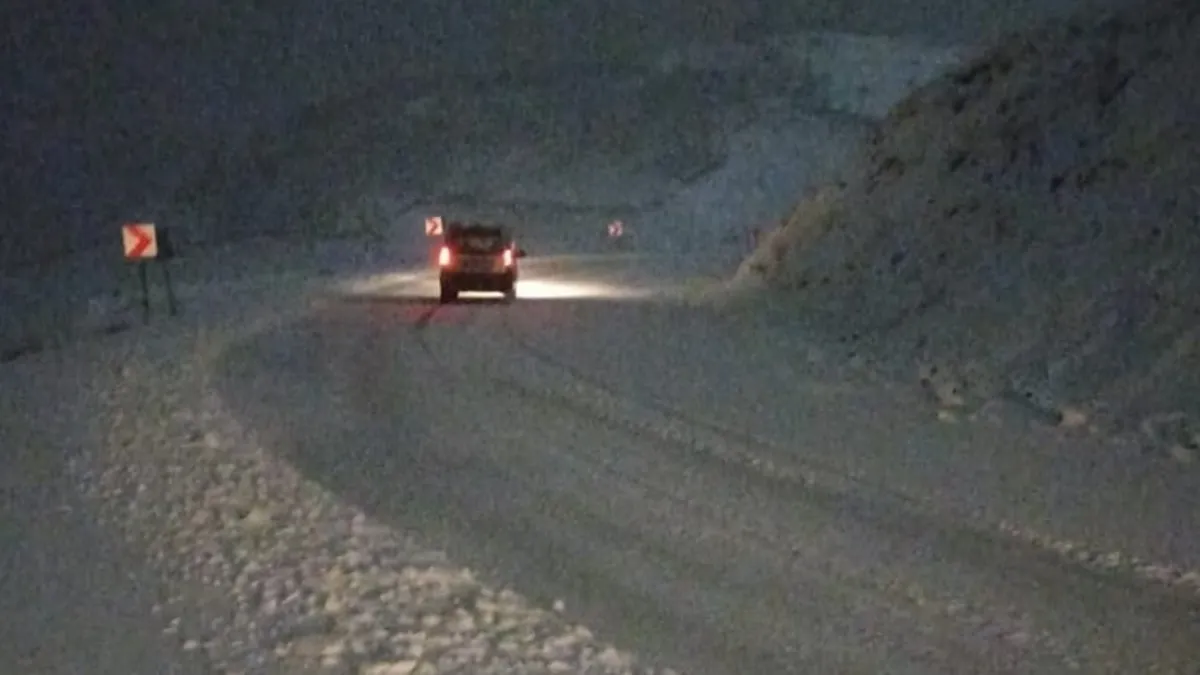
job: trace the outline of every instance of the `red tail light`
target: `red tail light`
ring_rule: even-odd
[[[452,256],[450,248],[447,246],[442,246],[439,252],[438,259],[438,263],[440,267],[446,267],[450,265],[452,260]]]
[[[506,267],[511,267],[514,262],[514,254],[512,248],[505,248],[502,254],[503,265]]]

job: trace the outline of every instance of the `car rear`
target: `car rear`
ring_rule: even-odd
[[[439,252],[438,261],[442,302],[454,300],[460,291],[486,291],[503,293],[510,298],[514,296],[517,277],[517,252],[509,237],[500,229],[470,229],[456,232],[446,238]]]

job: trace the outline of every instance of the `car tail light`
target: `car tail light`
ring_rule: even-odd
[[[514,254],[512,248],[505,248],[502,254],[503,265],[506,267],[511,267],[514,262]]]
[[[439,252],[438,261],[439,266],[446,267],[450,265],[452,260],[452,256],[450,248],[447,246],[442,246]]]

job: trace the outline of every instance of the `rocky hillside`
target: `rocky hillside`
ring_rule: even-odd
[[[742,289],[769,287],[824,336],[874,367],[921,381],[944,407],[969,407],[1006,400],[1061,424],[1141,431],[1178,455],[1197,445],[1200,379],[1200,85],[1193,72],[1200,59],[1200,5],[1191,0],[1156,0],[1110,14],[1063,21],[998,41],[962,66],[902,100],[876,129],[842,178],[802,203],[743,265],[733,285]]]

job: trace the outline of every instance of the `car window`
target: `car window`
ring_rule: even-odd
[[[501,251],[505,245],[505,239],[500,233],[464,233],[458,240],[458,244],[462,251],[469,253],[495,253]]]

